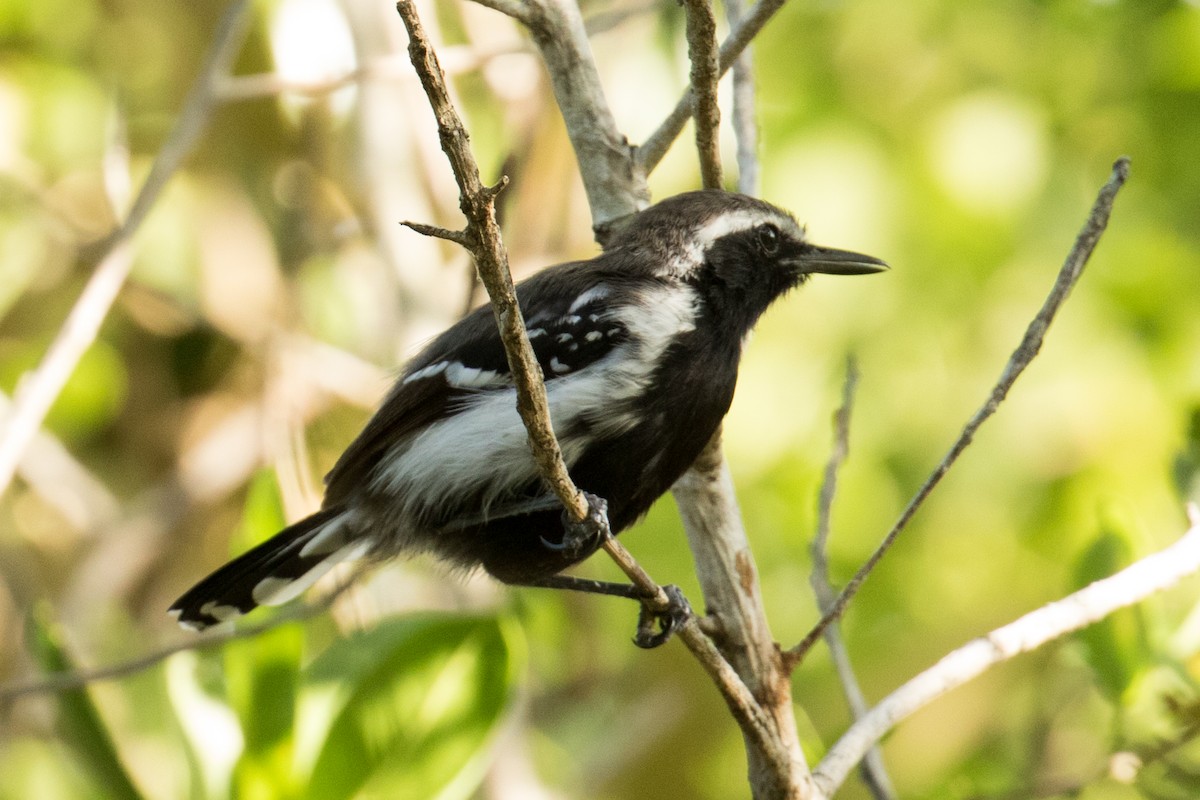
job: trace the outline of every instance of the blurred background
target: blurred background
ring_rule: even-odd
[[[882,256],[894,269],[873,279],[816,280],[769,312],[749,345],[725,440],[777,640],[794,644],[817,618],[808,580],[816,495],[849,352],[862,373],[830,546],[834,581],[845,581],[873,548],[988,391],[1048,289],[1115,157],[1129,154],[1134,170],[1096,255],[1029,372],[850,607],[843,631],[868,698],[876,700],[956,646],[1172,542],[1186,526],[1182,504],[1200,493],[1200,11],[1183,2],[791,0],[755,43],[763,198],[793,210],[816,242]],[[368,0],[279,0],[253,3],[232,75],[219,80],[195,150],[173,176],[130,245],[131,273],[0,501],[0,683],[24,682],[47,670],[119,663],[188,638],[164,613],[172,599],[213,568],[320,504],[320,479],[367,418],[402,361],[479,299],[464,252],[401,228],[400,219],[460,226],[456,192],[392,5]],[[719,798],[747,796],[741,738],[718,695],[680,645],[643,653],[630,644],[636,613],[626,601],[507,589],[415,560],[376,571],[326,612],[217,649],[181,652],[150,668],[79,691],[20,697],[0,705],[0,798],[180,797]],[[179,117],[225,8],[218,4],[107,0],[4,0],[0,5],[0,384],[5,405],[54,340]],[[890,775],[904,798],[1193,798],[1200,794],[1200,581],[1195,580],[994,670],[905,721],[883,746]],[[504,16],[468,2],[423,4],[487,182],[510,176],[500,212],[517,277],[551,263],[596,254],[586,201],[543,68],[524,32]],[[582,4],[617,124],[633,143],[645,139],[680,96],[688,73],[682,11],[676,4],[618,0]],[[795,676],[796,714],[813,763],[850,721],[827,656],[819,646]],[[657,579],[700,597],[674,504],[668,497],[622,539]],[[655,199],[699,186],[689,128],[650,180]],[[615,568],[596,557],[582,572],[612,578]],[[840,797],[868,796],[853,778]],[[725,136],[732,183],[734,139]]]

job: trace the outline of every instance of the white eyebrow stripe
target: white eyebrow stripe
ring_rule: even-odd
[[[731,234],[749,230],[765,223],[772,223],[795,236],[798,232],[795,221],[781,213],[767,209],[745,208],[721,213],[711,219],[696,230],[681,254],[669,263],[668,273],[676,276],[685,275],[697,269],[704,259],[706,252],[719,240]]]
[[[720,239],[730,234],[751,229],[765,223],[774,223],[782,228],[789,228],[795,225],[790,219],[782,218],[780,214],[760,209],[741,209],[721,214],[696,231],[694,238],[696,245],[702,253]]]

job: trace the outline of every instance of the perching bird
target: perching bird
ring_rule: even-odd
[[[849,275],[879,272],[887,266],[874,257],[814,246],[789,214],[756,198],[716,191],[697,191],[667,199],[638,214],[597,258],[550,267],[516,286],[528,334],[544,376],[553,426],[572,478],[582,490],[605,501],[612,533],[629,528],[686,471],[713,435],[731,404],[745,337],[771,303],[815,273]],[[492,313],[484,306],[446,330],[411,361],[379,409],[329,473],[322,508],[214,572],[179,598],[170,609],[182,625],[199,630],[254,609],[294,598],[340,560],[361,556],[381,559],[427,551],[459,568],[482,568],[504,583],[582,588],[558,573],[589,556],[602,542],[579,535],[538,475],[516,407],[515,391]]]

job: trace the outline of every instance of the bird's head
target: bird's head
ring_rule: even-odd
[[[888,268],[884,261],[864,254],[817,246],[807,241],[804,230],[788,212],[749,196],[721,191],[707,190],[681,194],[662,201],[638,214],[613,242],[609,252],[620,252],[666,281],[678,281],[695,286],[714,311],[739,317],[748,329],[770,303],[814,274],[856,275],[880,272]]]

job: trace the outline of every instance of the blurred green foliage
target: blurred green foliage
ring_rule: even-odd
[[[835,582],[851,576],[981,400],[1043,297],[1114,157],[1131,155],[1134,175],[1117,200],[1111,227],[1032,368],[854,602],[843,629],[868,697],[877,699],[954,647],[1167,544],[1186,526],[1182,502],[1200,500],[1200,7],[1184,1],[790,1],[755,44],[764,197],[795,211],[816,241],[884,256],[894,270],[877,278],[814,282],[770,312],[749,346],[725,438],[775,634],[790,645],[814,622],[807,548],[846,352],[855,351],[863,373],[829,549]],[[226,92],[198,147],[134,240],[134,275],[55,406],[20,478],[0,501],[0,641],[0,681],[65,667],[119,662],[178,639],[163,611],[181,589],[318,502],[317,480],[361,426],[395,366],[469,304],[468,266],[459,251],[400,230],[401,218],[457,225],[456,197],[426,109],[404,68],[404,39],[389,3],[262,0]],[[181,653],[136,676],[0,707],[0,798],[559,797],[727,798],[746,794],[740,736],[716,694],[679,646],[644,654],[628,644],[635,612],[621,602],[496,588],[419,562],[385,568],[327,615],[209,651]],[[95,263],[96,252],[167,137],[209,45],[220,4],[7,0],[0,4],[0,389],[9,396],[58,332]],[[916,714],[885,741],[884,759],[905,798],[1193,798],[1200,795],[1200,621],[1196,580],[995,670]],[[487,179],[510,175],[501,211],[517,271],[596,252],[571,152],[541,71],[520,31],[493,11],[441,1],[431,13]],[[678,99],[686,73],[679,7],[584,2],[587,17],[633,12],[593,40],[618,125],[638,142]],[[817,650],[796,674],[795,697],[806,752],[814,762],[850,721],[826,655]],[[626,540],[651,574],[700,598],[675,510],[667,499]],[[650,179],[657,197],[698,185],[687,133]],[[286,92],[279,81],[313,82],[358,66],[368,79],[332,91]],[[615,568],[597,558],[583,573],[613,578]],[[853,780],[840,797],[867,796]]]

